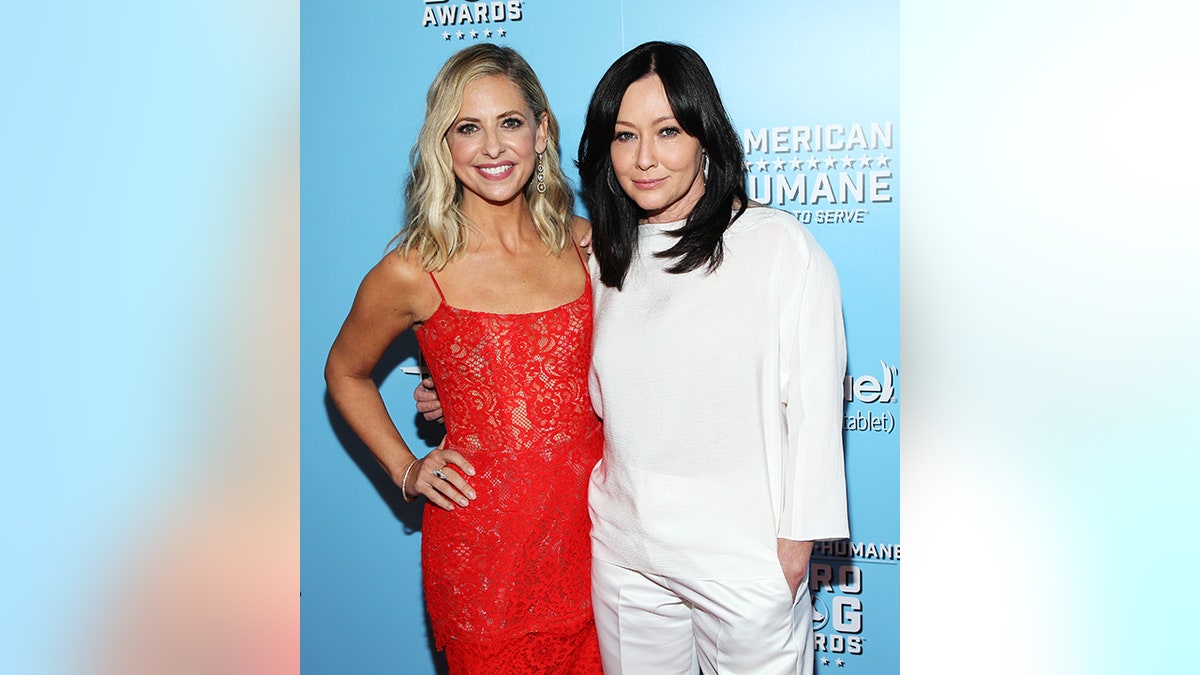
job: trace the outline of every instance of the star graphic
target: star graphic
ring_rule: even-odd
[[[757,162],[758,169],[761,171],[766,171],[768,166],[768,162],[763,158]]]
[[[506,30],[502,28],[497,30],[498,34],[500,37],[504,37],[506,34]]]
[[[821,660],[822,665],[829,665],[830,661],[827,657],[822,657]]]
[[[783,171],[785,167],[785,161],[781,158],[776,158],[773,163],[775,171]]]
[[[471,30],[470,33],[473,39],[478,39],[479,35],[479,33],[475,30]]]
[[[845,662],[841,659],[837,659],[835,662],[838,668],[845,666]]]
[[[835,169],[837,161],[832,156],[828,156],[824,161],[826,169]]]
[[[879,167],[888,167],[891,160],[892,159],[882,154],[876,159],[876,161]]]
[[[807,161],[808,167],[811,170],[816,170],[819,166],[820,160],[814,157],[810,157]]]
[[[465,34],[460,30],[461,31],[457,31],[457,38],[461,40],[465,38]]]
[[[793,157],[790,162],[790,168],[794,170],[801,170],[803,167],[803,163],[798,157]]]
[[[848,169],[853,168],[854,161],[852,157],[846,156],[841,161],[843,165],[843,168]]]
[[[451,34],[448,32],[443,32],[443,36],[445,40],[449,41],[451,38]]]
[[[863,155],[859,160],[860,164],[862,168],[870,168],[871,160],[869,156]]]
[[[492,32],[489,28],[484,31],[484,36],[488,38],[492,37]]]
[[[748,172],[752,172],[753,171],[753,167],[752,163],[748,160],[744,161],[745,168]]]

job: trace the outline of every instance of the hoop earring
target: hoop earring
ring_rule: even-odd
[[[544,180],[544,176],[543,153],[537,153],[537,159],[536,176],[537,184],[536,188],[538,193],[543,194],[546,192],[546,186]]]
[[[709,174],[709,157],[706,151],[703,154],[703,168],[702,170],[704,179],[707,181]]]
[[[615,176],[611,171],[606,173],[606,185],[611,193],[618,198],[624,196],[623,190],[619,186],[614,187],[612,180]]]

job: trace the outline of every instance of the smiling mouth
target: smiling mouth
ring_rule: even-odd
[[[515,164],[505,164],[496,166],[480,166],[476,167],[479,172],[486,177],[494,179],[498,179],[506,177],[514,168]]]
[[[643,190],[652,189],[662,184],[667,179],[663,178],[656,179],[650,179],[634,180],[632,181],[636,187]]]

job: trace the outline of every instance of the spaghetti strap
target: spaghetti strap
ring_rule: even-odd
[[[580,251],[580,247],[572,241],[572,245],[582,265],[585,275],[585,290],[590,288],[590,273],[586,261],[583,257],[583,255]]]
[[[446,302],[445,296],[432,271],[428,273],[443,303],[447,303]]]

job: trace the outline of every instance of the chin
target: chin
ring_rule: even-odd
[[[664,214],[672,205],[671,204],[651,203],[646,204],[639,204],[639,206],[648,218],[658,218]]]
[[[507,204],[521,196],[525,192],[522,190],[518,190],[512,193],[490,194],[486,194],[480,195],[485,201],[498,206]]]

